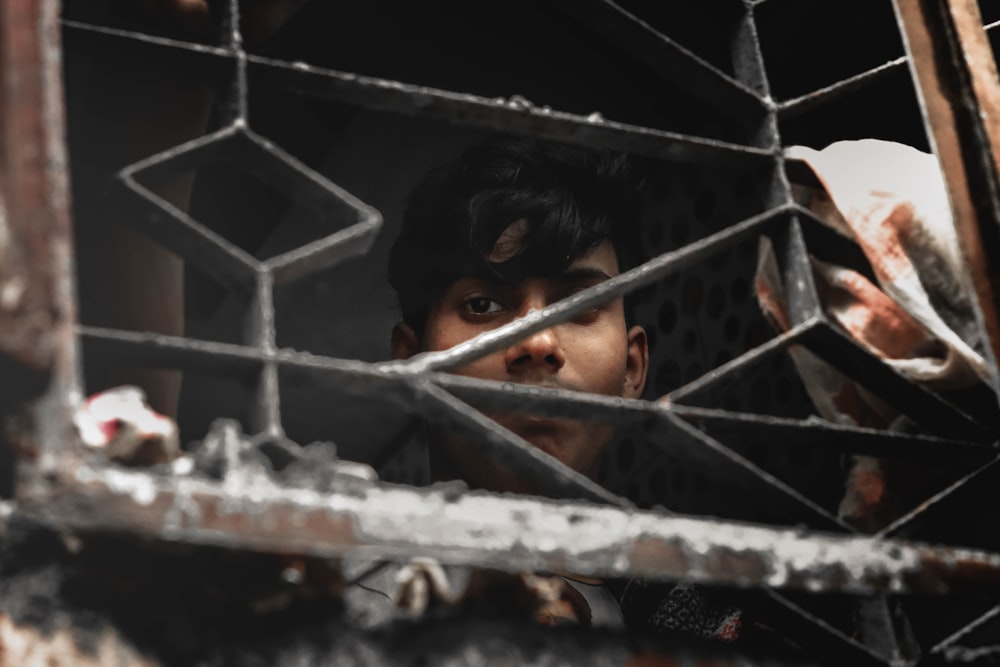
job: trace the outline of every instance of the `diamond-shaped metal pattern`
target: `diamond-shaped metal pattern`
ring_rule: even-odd
[[[855,528],[836,513],[838,466],[846,456],[860,454],[937,468],[936,458],[948,457],[947,479],[906,507],[870,544],[894,552],[901,537],[1000,551],[987,529],[969,535],[947,521],[988,500],[995,475],[996,405],[970,405],[917,386],[862,349],[822,315],[807,256],[841,251],[793,199],[788,177],[798,168],[782,159],[781,147],[809,136],[824,144],[839,129],[828,125],[810,135],[810,120],[899,76],[909,60],[893,50],[887,62],[847,62],[842,70],[818,72],[815,81],[789,81],[786,45],[767,42],[785,30],[804,49],[812,30],[795,22],[809,12],[787,0],[722,2],[733,21],[732,76],[661,25],[658,12],[626,2],[552,0],[550,11],[618,49],[689,96],[675,104],[704,104],[748,127],[745,142],[724,141],[536,105],[518,96],[495,98],[353,73],[244,50],[237,31],[239,2],[229,0],[221,45],[209,46],[66,19],[63,24],[69,52],[115,48],[132,55],[210,63],[226,75],[218,130],[129,166],[118,177],[134,209],[132,223],[232,291],[250,295],[252,316],[239,344],[85,327],[78,328],[85,357],[109,363],[140,363],[232,375],[252,388],[244,422],[255,436],[283,439],[282,377],[292,377],[329,395],[368,401],[395,416],[418,415],[482,440],[485,451],[541,485],[551,497],[587,500],[622,508],[643,507],[775,524],[799,527],[802,545],[851,546]],[[278,347],[274,286],[311,276],[371,250],[383,228],[380,213],[253,129],[252,91],[279,91],[344,106],[484,129],[500,129],[580,144],[617,148],[652,162],[645,239],[653,257],[647,263],[530,316],[448,350],[403,361],[367,362]],[[654,344],[651,400],[629,401],[471,380],[445,373],[526,335],[570,318],[609,297],[641,290],[633,314],[650,329]],[[146,180],[196,169],[211,161],[229,161],[329,220],[329,234],[262,260],[154,194]],[[899,591],[929,593],[917,572],[894,588],[862,587],[879,573],[855,572],[846,560],[835,573],[785,585],[814,592],[845,589],[877,594],[856,599],[861,638],[833,622],[821,596],[764,594],[776,618],[787,615],[789,633],[821,650],[887,665],[913,658],[891,619]],[[607,462],[602,486],[566,468],[481,415],[482,405],[616,423],[631,428]],[[831,425],[815,416],[786,354],[793,345],[809,350],[903,412],[921,429],[917,435]],[[774,243],[795,326],[779,336],[764,327],[751,291],[759,238]],[[950,635],[925,644],[920,623],[935,611],[917,608],[912,626],[924,651],[949,663],[985,659],[996,651],[982,636],[996,623],[997,607],[975,613]],[[410,420],[385,442],[373,442],[365,462],[386,463],[416,433]],[[142,482],[121,477],[101,487],[97,477],[74,480],[109,504],[129,502],[114,492]],[[707,583],[733,584],[733,573],[690,566]],[[995,585],[996,557],[974,553],[972,559]],[[490,561],[485,550],[463,552],[462,562]],[[924,573],[940,567],[948,552],[932,553]],[[892,13],[888,2],[871,11],[883,24]],[[91,526],[65,506],[70,515],[51,519]],[[792,559],[792,539],[773,556]],[[241,533],[234,530],[221,541],[239,546]],[[774,584],[775,579],[748,577],[749,585]],[[197,525],[179,539],[200,541]],[[375,488],[371,507],[385,510]],[[414,492],[411,502],[438,502]],[[749,557],[764,550],[757,545],[740,553]],[[692,524],[711,531],[714,519]],[[642,570],[631,562],[620,573]]]

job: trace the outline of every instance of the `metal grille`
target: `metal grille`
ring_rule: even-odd
[[[558,46],[579,41],[580,77],[595,52],[655,84],[647,107],[586,108],[590,101],[565,92],[567,109],[546,107],[543,75],[499,95],[473,77],[350,58],[348,49],[331,46],[331,61],[360,62],[374,73],[347,72],[319,62],[322,45],[279,38],[262,48],[245,48],[238,31],[240,3],[229,0],[216,38],[202,44],[102,22],[92,6],[64,2],[61,21],[72,138],[74,66],[100,68],[107,58],[153,64],[153,73],[199,77],[215,88],[216,102],[205,134],[131,162],[107,184],[111,197],[77,204],[77,217],[111,210],[183,260],[192,286],[185,336],[78,324],[66,293],[65,235],[33,245],[36,213],[60,229],[67,204],[60,198],[19,200],[15,192],[60,193],[60,175],[27,191],[9,179],[1,251],[38,253],[0,275],[39,282],[38,310],[57,304],[59,317],[42,325],[45,344],[19,334],[25,311],[2,312],[3,362],[32,380],[3,395],[5,408],[31,401],[36,420],[11,431],[21,457],[12,511],[64,530],[124,532],[165,541],[318,556],[360,553],[389,560],[416,557],[510,570],[565,569],[594,576],[681,579],[754,592],[810,660],[966,662],[995,659],[999,546],[991,530],[997,418],[995,386],[975,396],[942,395],[912,383],[864,350],[822,314],[806,255],[842,252],[811,214],[793,200],[782,146],[872,135],[935,148],[946,170],[966,249],[986,249],[970,264],[980,301],[981,348],[994,363],[998,344],[993,294],[997,219],[995,137],[977,112],[998,110],[975,84],[974,57],[990,57],[961,21],[963,2],[855,4],[847,10],[784,0],[718,2],[709,10],[674,10],[600,0],[508,7],[484,17],[448,15],[476,36],[491,19],[561,29]],[[356,339],[393,317],[371,308],[354,326],[315,312],[324,303],[337,303],[343,316],[366,297],[344,297],[380,271],[374,260],[386,235],[380,211],[363,201],[379,171],[360,157],[366,146],[330,140],[343,153],[327,165],[307,139],[354,130],[374,142],[379,157],[406,152],[409,140],[435,158],[494,129],[628,152],[649,165],[644,240],[654,258],[616,278],[447,351],[389,363]],[[81,454],[68,417],[76,401],[76,339],[86,369],[133,365],[183,370],[180,422],[186,438],[213,441],[233,452],[251,445],[295,460],[295,443],[334,439],[340,459],[325,487],[241,477],[237,466],[217,480],[117,468]],[[638,293],[633,314],[654,339],[648,400],[625,400],[467,379],[446,372],[618,295]],[[486,452],[563,502],[408,486],[418,455],[418,416],[476,437]],[[598,484],[556,463],[482,415],[481,406],[616,423],[624,430]],[[919,435],[837,426],[817,419],[786,353],[791,345],[807,348],[898,409],[919,427]],[[900,461],[937,475],[907,497],[908,505],[874,536],[861,535],[836,514],[845,457],[854,453]],[[759,237],[774,241],[795,321],[792,330],[776,337],[763,320],[751,291]],[[50,53],[57,43],[54,2],[27,3],[40,14],[25,18],[13,0],[4,3],[6,39],[19,30],[35,35],[27,52]],[[866,17],[872,47],[847,54],[802,25],[812,14]],[[188,211],[156,195],[158,182],[192,170],[199,175]],[[224,226],[259,202],[281,222],[256,233]],[[546,643],[540,663],[558,654],[561,639],[494,632],[520,649]],[[788,62],[798,54],[837,48],[838,57],[818,60],[806,75]],[[58,102],[34,105],[46,131],[58,134]],[[437,153],[414,137],[430,128],[453,143]],[[32,115],[5,99],[5,128]],[[589,658],[602,659],[627,644],[610,636]],[[410,660],[351,636],[386,662]],[[317,2],[302,9],[303,22],[332,15]],[[6,175],[32,171],[5,154]],[[697,647],[679,657],[711,656],[722,649]],[[477,86],[475,94],[448,87],[455,79]],[[380,76],[380,70],[412,74],[408,82]],[[308,125],[299,135],[288,130],[289,118]],[[59,159],[59,142],[49,140],[49,159]],[[31,70],[53,77],[52,61]],[[31,358],[42,347],[56,350],[51,357]],[[356,463],[377,467],[381,482]],[[892,114],[877,113],[889,95]]]

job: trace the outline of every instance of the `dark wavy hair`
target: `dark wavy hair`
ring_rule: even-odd
[[[623,154],[510,135],[495,135],[485,142],[465,151],[457,161],[430,171],[412,191],[404,209],[402,229],[390,252],[389,280],[398,297],[404,321],[422,334],[429,310],[453,281],[466,276],[484,276],[513,284],[528,276],[560,275],[575,260],[604,241],[611,240],[622,272],[640,262],[639,220],[635,180],[627,157]],[[512,257],[500,262],[488,261],[497,239],[511,223],[523,219],[528,224],[522,245]]]

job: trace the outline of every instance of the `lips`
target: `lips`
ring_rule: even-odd
[[[519,416],[508,419],[497,420],[501,425],[510,430],[539,449],[558,458],[557,452],[560,443],[565,437],[566,424],[559,420],[533,416]]]
[[[530,414],[505,412],[501,413],[490,411],[484,413],[505,428],[513,432],[539,449],[557,458],[561,458],[559,451],[561,443],[573,441],[572,429],[579,424],[574,420]],[[567,391],[584,391],[579,388],[560,381],[548,374],[531,377],[519,377],[515,383],[547,391],[558,390]]]

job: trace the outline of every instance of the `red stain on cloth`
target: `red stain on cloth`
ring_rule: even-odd
[[[937,388],[963,387],[989,378],[987,364],[969,343],[976,335],[975,315],[943,177],[935,156],[896,142],[868,139],[836,142],[820,151],[797,145],[786,150],[786,158],[802,161],[812,170],[823,189],[813,191],[808,206],[828,226],[857,243],[870,264],[878,285],[874,285],[858,271],[811,260],[824,311],[862,344],[912,380]]]
[[[809,257],[822,312],[861,345],[907,378],[933,389],[954,389],[989,380],[988,364],[971,346],[978,336],[975,312],[943,177],[935,156],[899,143],[866,139],[836,142],[821,150],[796,145],[786,150],[786,158],[803,162],[814,174],[820,187],[798,187],[799,199],[821,223],[858,245],[870,265],[875,283],[855,268],[837,265]],[[891,430],[900,413],[806,348],[791,345],[789,352],[816,410],[824,418],[835,423]],[[899,512],[891,508],[893,494],[888,483],[892,473],[878,460],[856,455],[853,459],[839,513],[860,528],[876,530]],[[762,311],[775,329],[782,332],[792,328],[787,297],[770,240],[761,238],[754,289]]]

